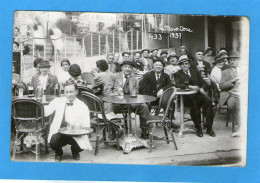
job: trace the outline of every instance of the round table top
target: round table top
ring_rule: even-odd
[[[177,88],[176,94],[179,95],[189,95],[197,93],[197,91],[196,90],[188,89],[183,89]]]
[[[130,95],[126,95],[122,96],[122,98],[119,96],[111,96],[103,97],[102,100],[109,103],[120,104],[135,104],[148,103],[156,100],[156,97],[145,95],[137,94],[137,97],[130,97]]]
[[[40,102],[44,105],[46,105],[50,103],[53,99],[57,98],[57,96],[53,95],[45,95],[46,100],[40,100],[36,99],[36,97],[28,95],[25,95],[21,96],[12,96],[12,100],[19,99],[32,99],[36,100]]]

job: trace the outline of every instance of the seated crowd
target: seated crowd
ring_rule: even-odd
[[[209,90],[213,84],[217,86],[217,89],[220,93],[219,106],[227,105],[228,110],[234,118],[235,122],[239,127],[239,97],[231,95],[229,91],[237,88],[239,83],[238,66],[240,58],[238,51],[232,51],[228,54],[225,49],[221,49],[215,58],[213,54],[215,49],[209,48],[205,51],[197,50],[195,59],[187,53],[187,49],[184,45],[180,49],[180,57],[173,53],[168,54],[167,50],[161,50],[158,57],[159,49],[144,49],[140,52],[133,53],[133,59],[130,52],[122,52],[122,61],[118,53],[112,54],[108,54],[106,60],[102,59],[96,62],[97,69],[92,71],[93,77],[91,84],[81,78],[82,71],[78,64],[70,64],[70,60],[66,59],[61,61],[62,71],[56,76],[51,74],[49,70],[51,66],[50,62],[39,58],[34,61],[35,72],[30,83],[36,96],[40,91],[47,95],[54,95],[57,87],[64,92],[65,98],[53,100],[46,108],[46,116],[56,112],[53,122],[51,125],[49,136],[50,147],[55,151],[55,158],[60,161],[62,154],[62,146],[70,144],[74,159],[79,159],[79,152],[83,149],[91,149],[91,145],[80,142],[83,139],[71,138],[57,134],[57,130],[65,125],[75,123],[75,119],[71,116],[81,117],[87,120],[80,124],[87,127],[90,126],[87,106],[82,102],[76,98],[79,86],[85,86],[93,90],[94,94],[101,97],[106,96],[117,95],[122,89],[125,94],[129,94],[134,87],[141,94],[153,96],[158,99],[150,104],[144,103],[141,105],[132,105],[131,108],[135,110],[140,117],[141,138],[145,139],[149,138],[148,130],[144,116],[148,116],[153,105],[158,105],[159,100],[165,90],[171,87],[196,90],[196,94],[184,96],[184,105],[190,107],[190,114],[196,129],[196,134],[199,138],[203,136],[201,124],[201,108],[203,108],[203,112],[206,119],[207,134],[213,137],[217,136],[213,130],[214,115],[213,110],[214,105],[209,96]],[[15,69],[13,69],[13,88],[21,87],[19,75],[15,73]],[[114,104],[104,104],[107,113],[119,111],[119,107]],[[139,78],[135,75],[142,75]]]

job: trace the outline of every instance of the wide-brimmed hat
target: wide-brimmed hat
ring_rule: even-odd
[[[204,54],[205,54],[203,50],[197,50],[196,53],[200,52]]]
[[[168,54],[169,53],[165,50],[162,50],[160,54],[160,55],[164,54]]]
[[[240,58],[240,53],[238,51],[232,50],[234,51],[230,51],[228,55],[228,58]]]
[[[150,52],[150,50],[148,49],[144,49],[140,52],[143,53],[144,51],[148,51],[149,54]]]
[[[72,64],[69,68],[68,73],[69,71],[69,74],[73,77],[77,77],[81,75],[81,70],[79,66],[80,65],[74,64]]]
[[[216,65],[217,64],[225,61],[225,58],[223,57],[221,58],[220,56],[216,56],[214,59],[214,60],[213,64]]]
[[[179,62],[178,63],[179,65],[184,62],[187,61],[189,61],[190,63],[191,59],[189,59],[187,55],[183,55],[179,57]]]
[[[121,65],[121,66],[126,65],[130,65],[134,67],[135,67],[135,65],[131,58],[126,58],[128,59],[124,59]]]
[[[180,58],[175,54],[170,54],[167,58],[168,62],[171,57],[174,57],[178,59]]]
[[[39,63],[39,68],[51,67],[50,62],[47,60],[41,60]]]

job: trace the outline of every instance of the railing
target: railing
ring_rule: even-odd
[[[54,65],[51,69],[53,74],[57,74],[57,70],[61,69],[60,64],[61,58],[68,58],[72,63],[76,63],[82,67],[87,64],[84,62],[91,60],[87,58],[96,56],[99,57],[105,57],[109,53],[113,53],[117,52],[120,53],[124,51],[129,51],[132,55],[134,51],[138,51],[142,49],[142,45],[143,35],[141,31],[136,31],[132,29],[129,31],[124,33],[120,32],[113,32],[105,34],[99,33],[89,33],[86,35],[79,35],[73,36],[63,35],[59,37],[55,38],[38,38],[34,37],[26,39],[22,41],[30,45],[30,52],[27,56],[23,56],[22,51],[22,47],[20,48],[21,56],[21,78],[23,79],[32,73],[33,68],[32,64],[36,57],[40,57],[48,60],[52,60]],[[39,45],[39,40],[43,40],[41,44],[43,46],[43,50],[35,49],[35,45]],[[61,51],[59,47],[58,49],[55,44],[63,44],[58,46],[62,47]],[[68,45],[68,39],[73,44]],[[95,64],[91,64],[91,66],[95,67]],[[28,65],[31,65],[30,67],[28,70]],[[76,49],[77,46],[81,48]],[[50,47],[52,44],[52,48]],[[25,57],[27,58],[25,61]]]

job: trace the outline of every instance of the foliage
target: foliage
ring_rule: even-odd
[[[58,28],[62,31],[62,33],[71,35],[72,34],[77,34],[77,26],[75,22],[72,22],[72,21],[65,18],[61,18],[57,20],[56,24]]]

